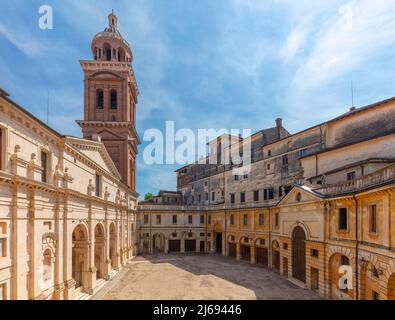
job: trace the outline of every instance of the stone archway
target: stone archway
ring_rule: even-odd
[[[255,240],[255,259],[256,263],[258,266],[262,266],[266,268],[268,267],[268,262],[269,262],[268,258],[269,254],[268,249],[265,244],[266,244],[266,240],[262,238],[259,238]]]
[[[76,288],[80,287],[87,288],[88,286],[87,280],[88,266],[89,241],[87,227],[83,224],[78,224],[74,229],[72,236],[72,277],[76,283]]]
[[[240,238],[240,243],[239,241],[240,249],[240,258],[243,260],[250,261],[251,259],[251,246],[249,240],[249,238],[244,236]]]
[[[116,242],[116,230],[115,223],[111,223],[110,225],[109,232],[110,237],[109,246],[109,255],[111,262],[111,266],[113,269],[117,267],[118,266],[117,261]]]
[[[153,249],[153,253],[159,252],[163,253],[165,250],[165,237],[163,233],[157,233],[153,235],[152,243]]]
[[[95,234],[94,255],[94,259],[96,271],[96,279],[100,279],[105,277],[106,276],[105,271],[105,245],[104,228],[102,224],[98,223],[95,228]]]
[[[387,286],[387,300],[395,300],[395,273],[394,273],[389,277],[388,281]]]
[[[305,243],[306,239],[306,235],[304,231],[301,227],[298,226],[294,228],[292,235],[292,273],[293,277],[305,283],[306,281],[306,245]]]
[[[347,276],[341,274],[340,268],[343,267],[348,266],[352,267],[350,257],[347,256],[341,253],[336,253],[329,257],[328,270],[329,274],[328,279],[329,297],[335,299],[353,299],[354,290],[353,292],[354,284],[354,280],[352,277],[353,272],[351,272],[351,279],[346,281],[344,276]],[[343,283],[344,288],[339,287],[341,282]],[[342,281],[341,277],[344,277]]]

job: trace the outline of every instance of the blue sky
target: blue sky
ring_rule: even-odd
[[[395,95],[395,2],[391,0],[320,1],[207,0],[138,0],[128,1],[80,0],[12,1],[0,0],[0,86],[9,92],[12,98],[41,119],[45,120],[47,95],[49,89],[51,107],[49,124],[61,133],[80,136],[80,130],[73,120],[83,118],[83,77],[78,60],[91,58],[90,43],[93,36],[106,27],[108,14],[113,7],[119,19],[119,29],[132,48],[134,55],[133,65],[141,93],[138,106],[138,131],[141,137],[148,128],[164,128],[166,120],[174,120],[177,128],[216,128],[248,128],[254,131],[273,126],[275,118],[282,117],[286,128],[292,133],[346,112],[351,105],[350,84],[354,80],[356,106],[362,106]],[[145,142],[140,147],[138,167],[138,190],[143,196],[147,191],[156,192],[160,189],[175,189],[176,179],[174,171],[179,165],[145,165],[141,159]],[[38,8],[44,4],[52,5],[54,12],[54,29],[43,31],[38,28]]]

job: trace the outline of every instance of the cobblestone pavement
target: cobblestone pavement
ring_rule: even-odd
[[[106,284],[92,299],[97,300],[139,300],[143,299],[152,300],[181,300],[185,299],[196,300],[235,300],[276,299],[320,299],[318,294],[301,288],[272,271],[256,266],[252,266],[247,262],[217,256],[203,255],[157,255],[151,256],[137,257],[124,267],[119,274]]]

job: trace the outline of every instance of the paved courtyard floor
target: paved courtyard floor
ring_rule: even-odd
[[[260,267],[252,266],[247,262],[217,256],[205,255],[157,255],[151,256],[137,257],[128,264],[93,297],[94,300],[143,300],[182,300],[186,299],[195,300],[240,300],[271,299],[320,299],[318,294],[301,288],[272,271]]]

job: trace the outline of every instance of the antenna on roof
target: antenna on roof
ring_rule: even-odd
[[[46,120],[46,124],[49,125],[49,105],[50,101],[49,103],[50,96],[50,92],[48,89],[47,100],[47,105]]]
[[[354,90],[353,79],[351,82],[351,109],[349,110],[352,110],[350,111],[355,110],[354,101]]]

